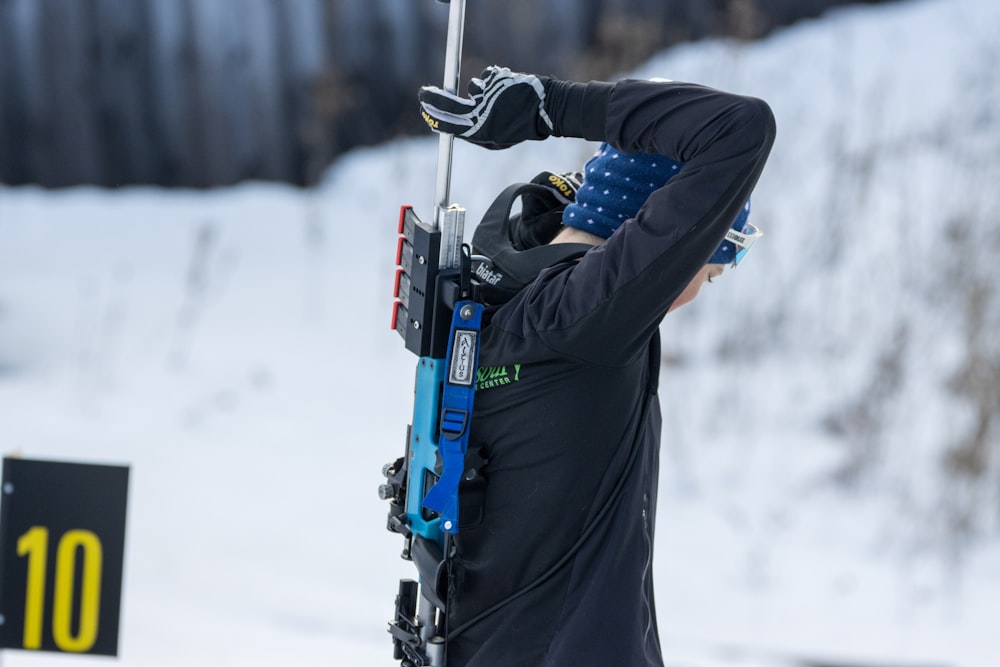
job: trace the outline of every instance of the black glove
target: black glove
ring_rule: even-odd
[[[574,202],[576,193],[582,185],[583,175],[578,172],[569,172],[558,175],[548,171],[542,171],[531,180],[532,184],[544,186],[544,190],[525,192],[521,195],[522,206],[519,223],[510,227],[510,232],[514,247],[519,250],[533,248],[549,243],[562,227],[562,217],[564,208],[569,204]]]
[[[492,66],[484,70],[480,79],[472,79],[468,86],[469,98],[463,98],[436,87],[426,86],[421,88],[418,95],[424,121],[435,131],[457,135],[475,144],[491,149],[507,148],[526,140],[541,140],[553,134],[553,124],[545,108],[545,90],[550,78],[512,72],[507,68]]]

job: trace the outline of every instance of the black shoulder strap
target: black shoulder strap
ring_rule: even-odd
[[[528,223],[511,214],[514,203],[522,195],[529,192],[541,195],[549,193],[549,188],[543,185],[528,183],[515,183],[504,189],[496,198],[484,215],[473,236],[473,272],[481,284],[484,298],[489,304],[503,303],[535,279],[542,270],[582,256],[593,246],[587,244],[569,243],[551,244],[545,243],[530,248],[528,244],[541,238],[554,236],[558,229],[558,222],[551,235],[536,233],[528,228]]]

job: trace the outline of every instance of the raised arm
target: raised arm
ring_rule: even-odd
[[[639,352],[670,306],[719,245],[729,227],[749,197],[761,173],[775,137],[774,118],[766,102],[690,83],[642,81],[576,83],[489,68],[467,103],[464,116],[470,121],[460,135],[472,142],[495,148],[549,136],[566,136],[606,142],[624,152],[643,152],[663,155],[684,163],[684,170],[650,195],[636,215],[573,267],[529,286],[517,309],[509,309],[507,326],[542,336],[550,346],[576,356],[609,363],[619,363]],[[425,88],[420,94],[425,117],[437,118],[436,90]]]

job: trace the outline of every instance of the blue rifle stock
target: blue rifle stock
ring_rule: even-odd
[[[408,349],[420,356],[416,371],[413,420],[408,429],[405,455],[383,469],[388,482],[380,487],[380,495],[391,502],[387,528],[404,536],[403,557],[414,562],[421,580],[401,582],[395,619],[390,624],[398,659],[410,660],[409,664],[443,665],[445,617],[451,550],[450,535],[459,531],[458,487],[463,475],[478,361],[479,333],[483,309],[474,299],[477,287],[471,278],[470,258],[462,251],[458,268],[441,268],[436,259],[442,232],[422,223],[409,206],[402,207],[400,216],[393,328],[402,336]],[[447,216],[465,215],[459,207],[448,207]],[[461,233],[462,219],[451,225]]]

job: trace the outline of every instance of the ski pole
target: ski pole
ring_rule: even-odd
[[[439,141],[435,193],[435,224],[442,234],[442,243],[439,267],[443,269],[455,268],[459,266],[461,261],[461,247],[463,240],[465,210],[449,203],[454,136],[446,133],[439,133]],[[443,89],[449,92],[456,93],[459,87],[465,14],[465,0],[437,0],[449,4],[449,15],[445,57]]]

